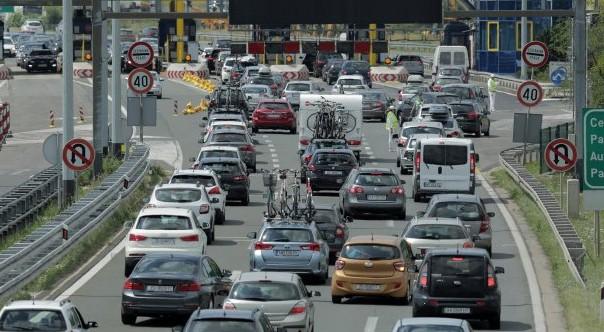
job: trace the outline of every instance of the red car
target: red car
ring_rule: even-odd
[[[280,99],[265,99],[259,101],[258,105],[252,115],[252,130],[255,134],[260,129],[282,129],[289,130],[291,134],[296,134],[296,119],[295,114],[288,102]]]

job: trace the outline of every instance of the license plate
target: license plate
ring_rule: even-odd
[[[274,252],[276,256],[297,256],[299,255],[299,251],[297,250],[275,250]]]
[[[356,290],[363,291],[377,291],[381,290],[381,285],[373,284],[355,284],[354,286]]]
[[[146,288],[147,291],[152,292],[173,292],[173,286],[154,285],[147,285]]]
[[[370,200],[386,200],[386,195],[367,195],[367,199]]]
[[[44,68],[42,67],[47,67],[47,64],[38,64],[38,67]]]
[[[424,182],[424,187],[431,188],[439,188],[443,185],[439,182]]]
[[[324,171],[324,174],[327,175],[342,175],[342,171]]]
[[[269,114],[267,117],[270,119],[279,119],[280,117],[280,115],[278,114]]]
[[[464,308],[446,307],[444,308],[443,309],[443,313],[448,314],[469,314],[471,313],[471,309],[469,308]]]
[[[152,240],[152,244],[155,245],[175,245],[175,239],[167,238],[153,238]]]

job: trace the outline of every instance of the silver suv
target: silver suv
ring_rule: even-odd
[[[35,300],[19,301],[15,301],[8,304],[0,310],[0,331],[68,331],[79,332],[98,327],[97,322],[91,321],[85,321],[77,308],[73,305],[69,299],[55,301],[41,301]]]

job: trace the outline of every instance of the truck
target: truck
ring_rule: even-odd
[[[341,105],[343,110],[343,114],[346,114],[346,129],[345,137],[347,144],[353,151],[359,162],[360,160],[360,155],[363,148],[362,143],[362,96],[359,94],[343,95],[339,94],[304,94],[300,96],[300,107],[297,119],[297,128],[299,136],[298,145],[298,151],[301,156],[315,136],[315,132],[314,127],[317,113],[319,113],[319,107],[310,104],[323,100],[323,98],[329,101],[335,102]]]

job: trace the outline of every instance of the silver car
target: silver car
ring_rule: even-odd
[[[469,232],[464,226],[461,220],[454,218],[414,218],[406,225],[400,237],[407,242],[412,253],[416,260],[422,260],[428,251],[428,250],[438,248],[474,248],[473,239]]]
[[[316,277],[320,283],[325,283],[328,277],[329,246],[314,223],[310,223],[288,220],[272,220],[264,223],[259,232],[252,232],[246,235],[252,240],[249,249],[250,271],[274,271],[291,272]]]
[[[256,171],[256,149],[252,139],[247,131],[231,129],[223,129],[212,131],[203,146],[212,146],[216,145],[223,146],[230,146],[237,147],[240,151],[241,156],[248,169]]]
[[[414,153],[416,142],[422,139],[431,138],[437,138],[443,136],[439,134],[418,134],[416,135],[411,135],[407,140],[407,144],[404,149],[401,149],[400,156],[400,174],[404,174],[411,173],[413,169],[414,163]]]
[[[399,139],[398,143],[399,153],[397,157],[397,167],[401,167],[401,161],[405,156],[405,151],[409,137],[416,134],[432,134],[441,135],[442,138],[446,135],[443,129],[443,125],[439,122],[417,121],[411,122],[405,122],[402,127],[401,131],[399,135]]]
[[[300,94],[310,94],[317,93],[324,90],[316,86],[314,82],[308,81],[289,81],[285,87],[282,93],[282,97],[286,99],[292,106],[295,110],[299,109],[300,105]]]
[[[240,87],[246,97],[246,101],[248,109],[248,111],[253,112],[258,104],[259,100],[269,98],[272,94],[270,87],[265,85],[255,84],[247,84]]]
[[[397,321],[393,327],[392,332],[422,331],[444,331],[467,332],[471,332],[473,331],[470,324],[466,320],[450,318],[444,318],[431,317],[427,318],[404,318]]]
[[[235,281],[228,296],[222,307],[227,310],[248,310],[261,309],[267,316],[274,327],[281,327],[287,331],[306,332],[314,331],[314,320],[315,308],[311,297],[320,295],[319,291],[309,292],[301,279],[297,274],[280,272],[247,272],[242,274]]]

